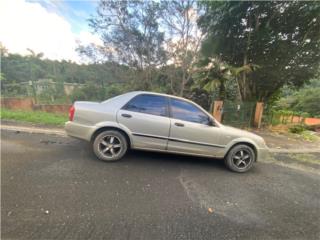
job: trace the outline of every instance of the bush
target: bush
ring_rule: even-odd
[[[111,84],[105,87],[104,88],[100,86],[94,85],[92,83],[77,89],[72,93],[70,97],[72,101],[72,102],[77,101],[102,101],[107,100],[107,99],[121,94],[125,92],[125,87],[120,84]]]
[[[305,125],[301,124],[297,125],[295,125],[289,128],[289,132],[293,133],[300,134],[306,130],[307,130],[307,127]]]
[[[92,83],[84,87],[79,88],[74,91],[70,97],[72,101],[72,102],[77,101],[98,101],[103,100],[105,93],[105,89],[100,86],[93,85]]]
[[[317,78],[310,81],[311,82],[298,90],[287,86],[283,86],[281,94],[281,98],[274,102],[274,107],[278,110],[290,110],[296,112],[307,112],[310,116],[314,117],[319,116],[320,112],[320,93],[319,95],[320,89],[320,79]]]

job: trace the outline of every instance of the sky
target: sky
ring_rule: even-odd
[[[37,53],[43,53],[45,58],[56,60],[69,60],[80,63],[83,61],[75,50],[79,43],[86,45],[90,43],[101,44],[101,41],[98,36],[94,35],[88,25],[88,18],[95,13],[99,1],[89,0],[40,0],[36,1],[32,0],[0,0],[0,42],[8,49],[10,53],[18,53],[24,55],[28,54],[28,48]]]

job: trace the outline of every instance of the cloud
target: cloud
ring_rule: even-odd
[[[96,45],[102,45],[102,40],[96,35],[94,35],[87,31],[81,31],[77,36],[77,40],[81,42],[81,44],[87,45],[91,43],[95,44]]]
[[[22,54],[28,54],[27,48],[31,49],[37,53],[42,52],[45,58],[60,60],[70,60],[80,62],[81,59],[75,50],[80,42],[87,44],[91,42],[99,43],[99,38],[86,31],[81,31],[78,35],[72,32],[71,24],[61,16],[53,12],[49,12],[47,9],[36,2],[27,2],[23,0],[17,0],[13,1],[7,0],[0,0],[0,41],[10,52]]]

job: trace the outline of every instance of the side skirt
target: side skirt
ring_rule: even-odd
[[[219,157],[211,155],[200,154],[190,153],[176,151],[162,150],[156,149],[144,148],[140,148],[134,147],[131,149],[136,150],[141,150],[146,151],[155,152],[170,153],[179,155],[196,156],[210,158],[218,159],[222,159],[225,157]]]

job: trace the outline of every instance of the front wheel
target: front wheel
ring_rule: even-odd
[[[225,158],[225,163],[228,168],[233,171],[236,172],[242,173],[248,171],[253,165],[256,159],[256,155],[253,149],[250,147],[246,145],[240,144],[241,145],[237,145],[231,149]]]
[[[128,146],[127,140],[123,134],[117,131],[113,130],[108,130],[103,132],[102,132],[95,137],[93,144],[93,150],[95,154],[100,160],[107,161],[116,161],[121,159],[125,154],[127,152]]]

